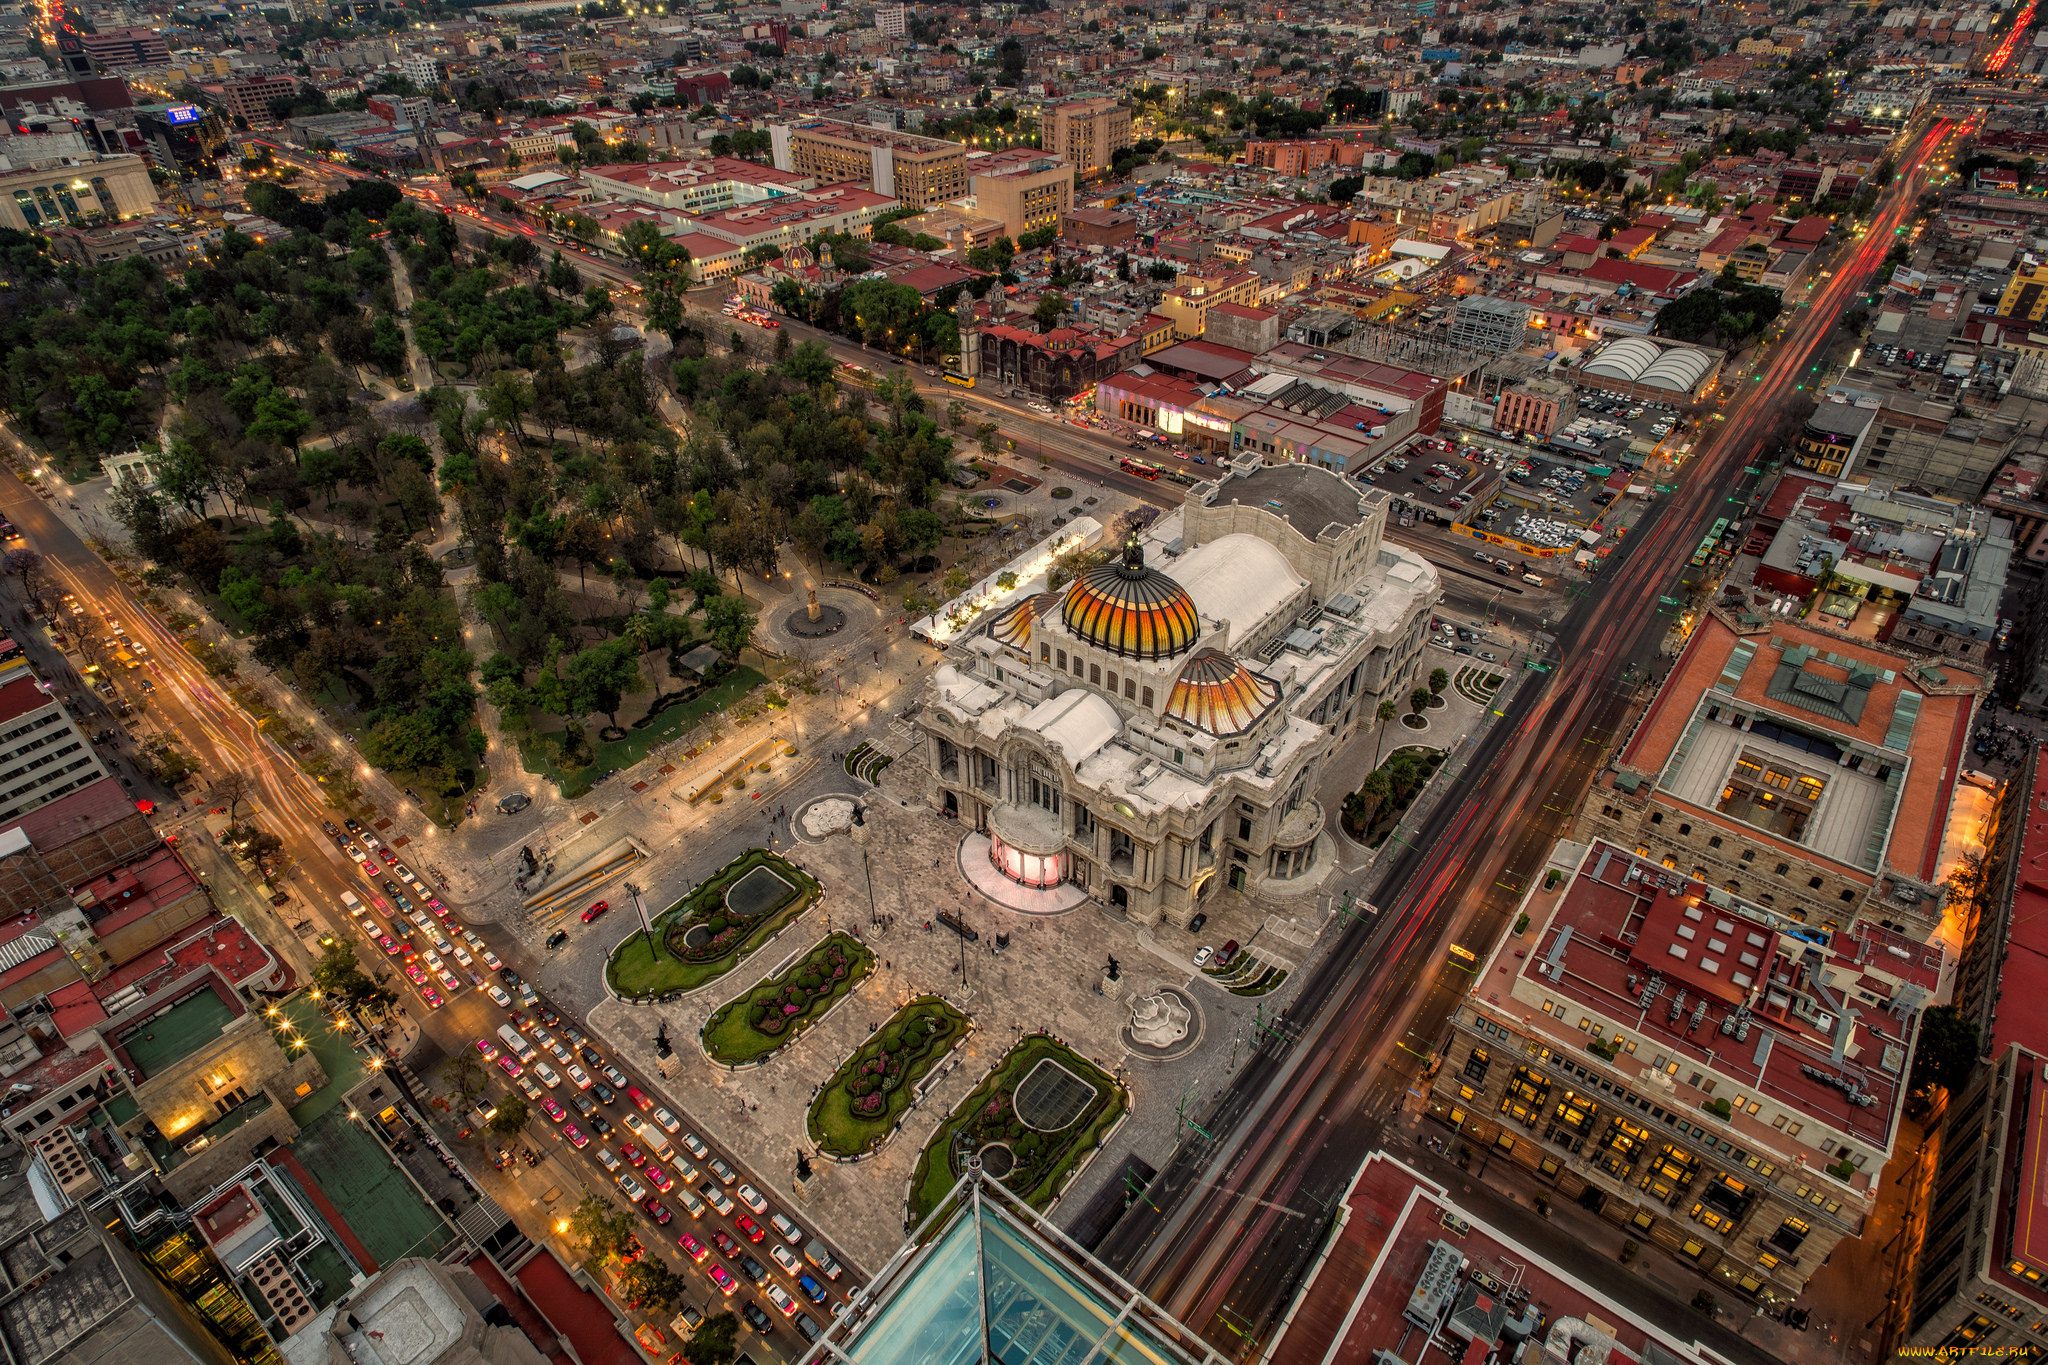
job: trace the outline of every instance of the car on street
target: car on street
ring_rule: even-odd
[[[827,1291],[816,1279],[807,1273],[796,1275],[796,1282],[800,1290],[815,1304],[824,1304],[828,1297]]]
[[[630,1084],[625,1077],[615,1066],[608,1065],[603,1068],[602,1074],[605,1080],[622,1094],[627,1090]]]
[[[727,1296],[734,1294],[739,1287],[738,1282],[723,1266],[714,1264],[709,1267],[709,1275],[714,1284]]]
[[[621,1169],[613,1178],[622,1192],[635,1202],[647,1196],[648,1192],[632,1172]]]
[[[551,1090],[561,1085],[561,1076],[547,1062],[535,1062],[533,1068],[534,1073],[539,1080]]]
[[[758,1286],[768,1279],[768,1272],[765,1266],[750,1256],[743,1255],[738,1262],[741,1271],[748,1279]]]
[[[733,1221],[737,1231],[751,1242],[757,1244],[761,1243],[766,1235],[765,1229],[751,1217],[741,1214]]]
[[[566,930],[557,930],[547,937],[544,945],[547,950],[552,951],[559,948],[567,942],[569,936]]]
[[[799,1310],[796,1300],[778,1284],[770,1284],[765,1291],[771,1303],[787,1316],[794,1316]]]
[[[491,950],[485,949],[481,954],[486,966],[495,972],[501,970],[504,965]]]
[[[679,1121],[665,1108],[657,1107],[651,1111],[653,1119],[667,1132],[671,1134],[677,1133],[680,1126]]]
[[[609,1105],[615,1102],[616,1095],[608,1085],[601,1081],[593,1080],[591,1092],[601,1104]]]
[[[775,1244],[769,1248],[769,1254],[779,1267],[792,1277],[802,1274],[801,1262],[793,1251],[786,1245]]]
[[[493,982],[486,985],[486,992],[493,1001],[502,1008],[511,1008],[512,1000],[509,994],[498,984]]]
[[[1197,949],[1193,959],[1195,966],[1200,967],[1206,964],[1213,955],[1213,948],[1205,945]]]
[[[646,1156],[638,1147],[631,1143],[624,1143],[619,1149],[620,1156],[628,1163],[636,1167],[646,1164]]]
[[[665,1225],[671,1221],[673,1214],[658,1200],[651,1196],[640,1202],[640,1206],[647,1215],[655,1221],[657,1225]]]
[[[608,1148],[601,1148],[598,1154],[598,1159],[608,1172],[615,1173],[620,1170],[622,1164],[617,1155]]]
[[[719,1158],[713,1157],[706,1163],[709,1169],[722,1185],[731,1186],[737,1179],[736,1173]]]
[[[644,1168],[644,1173],[648,1181],[656,1190],[665,1193],[672,1189],[674,1184],[673,1178],[658,1166],[650,1164]]]
[[[550,1120],[559,1124],[567,1119],[567,1112],[560,1104],[551,1097],[546,1097],[541,1101],[540,1107]]]
[[[687,1133],[681,1136],[680,1140],[685,1149],[700,1161],[707,1160],[710,1155],[708,1147],[693,1133]]]
[[[497,1059],[497,1066],[511,1078],[517,1079],[523,1076],[524,1072],[523,1066],[510,1056],[503,1056]]]
[[[601,916],[608,910],[609,906],[607,901],[600,900],[592,905],[581,914],[581,923],[589,924]]]
[[[735,1211],[736,1206],[726,1192],[711,1180],[705,1180],[698,1185],[698,1193],[723,1216],[731,1216]]]
[[[757,1304],[751,1301],[741,1303],[741,1315],[756,1330],[765,1334],[771,1330],[772,1320]]]
[[[564,1123],[561,1129],[562,1136],[579,1150],[587,1147],[591,1139],[573,1123]]]
[[[790,1245],[800,1244],[804,1237],[802,1230],[784,1214],[777,1212],[770,1217],[770,1226]]]
[[[593,1083],[589,1075],[579,1066],[572,1064],[568,1064],[565,1069],[565,1076],[580,1090],[588,1090]]]
[[[741,1254],[739,1245],[722,1229],[713,1229],[710,1235],[713,1243],[722,1255],[729,1260],[736,1260]]]
[[[678,1242],[680,1248],[691,1260],[700,1264],[706,1260],[710,1250],[692,1234],[686,1232],[679,1235]]]
[[[767,1211],[767,1201],[751,1184],[741,1184],[734,1193],[740,1202],[745,1205],[757,1215],[765,1215]]]

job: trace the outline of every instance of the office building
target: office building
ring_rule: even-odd
[[[24,670],[0,687],[0,822],[6,822],[109,774],[85,736],[63,705],[47,692],[39,681]]]
[[[1056,156],[1030,149],[1015,149],[1009,152],[982,154],[970,158],[967,167],[971,192],[975,196],[977,214],[1003,223],[1003,234],[1015,241],[1022,236],[1048,227],[1058,231],[1070,208],[1074,179],[1074,170]]]
[[[960,144],[882,128],[864,127],[829,119],[812,119],[790,124],[776,124],[769,127],[775,169],[810,178],[820,185],[856,183],[869,185],[875,192],[920,210],[963,196],[967,191],[965,147]]]
[[[1504,936],[1475,978],[1497,984],[1463,1002],[1449,1023],[1427,1111],[1496,1163],[1507,1162],[1725,1289],[1765,1307],[1791,1302],[1841,1238],[1857,1236],[1877,1203],[1880,1176],[1892,1154],[1922,1008],[1942,985],[1943,951],[1868,921],[1829,935],[1739,893],[1603,839],[1558,847],[1570,880],[1561,890],[1527,895],[1528,932]]]
[[[423,95],[431,95],[442,82],[441,60],[431,54],[421,53],[407,53],[402,60],[401,69],[417,90]]]
[[[231,117],[239,117],[252,126],[275,122],[269,110],[272,100],[293,95],[298,88],[298,80],[288,76],[268,76],[225,82],[220,88],[221,103]]]
[[[0,173],[0,225],[33,232],[49,225],[95,224],[154,213],[158,202],[145,162],[138,156],[122,155],[76,165]]]
[[[1117,152],[1133,144],[1130,112],[1114,99],[1099,97],[1055,106],[1046,117],[1046,134],[1041,140],[1042,146],[1062,157],[1083,176],[1092,175],[1108,167]]]
[[[928,757],[927,801],[975,831],[963,855],[1026,887],[1059,888],[1061,901],[1098,901],[1136,924],[1187,923],[1219,883],[1244,891],[1269,884],[1311,885],[1328,873],[1326,813],[1313,796],[1333,743],[1372,718],[1381,697],[1405,697],[1420,669],[1423,637],[1439,579],[1426,560],[1383,539],[1389,496],[1324,469],[1245,458],[1227,475],[1189,490],[1175,541],[1131,544],[1057,591],[1027,583],[1017,597],[958,634],[933,626],[950,644],[919,715]]]
[[[901,38],[906,34],[907,7],[901,4],[877,6],[874,16],[876,30],[884,36]]]
[[[96,68],[103,71],[127,67],[158,66],[168,64],[170,58],[166,40],[158,30],[141,27],[124,27],[77,35],[80,47]]]
[[[227,149],[226,122],[219,110],[203,110],[189,103],[138,108],[135,127],[144,144],[145,154],[154,168],[179,180],[220,178],[219,158]]]
[[[1926,1145],[1938,1153],[1919,1224],[1924,1233],[1901,1261],[1899,1344],[1922,1354],[2036,1357],[2048,1346],[2048,1079],[2048,847],[2048,767],[2035,758],[2013,781],[2013,798],[2003,804],[1992,865],[2001,870],[1959,968],[1954,1003],[1965,1021],[1977,1027],[1981,1051],[1966,1080],[1949,1092],[1938,1132]]]

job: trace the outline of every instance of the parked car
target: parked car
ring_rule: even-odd
[[[741,1184],[734,1193],[740,1202],[758,1215],[766,1215],[768,1206],[765,1198],[749,1184]]]

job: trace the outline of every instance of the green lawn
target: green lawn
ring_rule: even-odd
[[[753,849],[734,860],[656,918],[654,943],[643,933],[635,934],[615,949],[606,969],[609,982],[617,993],[630,999],[694,990],[724,975],[815,902],[822,891],[817,882],[787,860],[764,849]],[[748,872],[765,864],[796,889],[787,900],[751,921],[751,928],[729,945],[727,953],[705,961],[685,960],[670,949],[669,936],[686,931],[693,922],[708,921],[722,908],[725,890]]]
[[[1127,1108],[1127,1091],[1109,1075],[1048,1035],[1032,1035],[1018,1043],[937,1129],[921,1154],[912,1177],[909,1214],[914,1225],[923,1221],[940,1205],[959,1177],[952,1156],[957,1136],[966,1132],[968,1155],[998,1140],[1008,1145],[1018,1162],[1003,1184],[1033,1207],[1043,1210],[1060,1189],[1069,1172],[1092,1151]],[[1014,1088],[1043,1060],[1050,1058],[1098,1088],[1096,1097],[1073,1124],[1055,1133],[1038,1133],[1024,1128],[1014,1116]]]
[[[806,1125],[812,1139],[828,1156],[853,1157],[870,1150],[888,1135],[908,1106],[918,1083],[970,1027],[965,1015],[936,996],[921,996],[902,1008],[839,1068],[811,1104]],[[854,1103],[872,1093],[882,1098],[873,1112],[856,1113]],[[887,1071],[878,1077],[871,1065],[886,1058]]]
[[[849,934],[834,932],[783,973],[758,983],[752,990],[717,1010],[701,1030],[705,1049],[714,1060],[731,1066],[759,1060],[789,1045],[858,986],[873,967],[873,953]],[[766,1011],[774,1011],[768,1017],[782,1021],[778,1032],[765,1032],[753,1022]],[[797,1005],[795,1014],[788,1013],[788,1005]],[[843,975],[833,978],[833,970],[843,970]]]
[[[625,739],[594,743],[592,760],[588,765],[565,771],[559,767],[559,732],[529,732],[518,740],[523,769],[558,785],[562,797],[572,799],[587,793],[600,775],[611,769],[625,770],[640,762],[651,748],[687,732],[708,712],[730,705],[767,679],[752,667],[741,666],[692,700],[665,708],[648,727],[628,727]]]

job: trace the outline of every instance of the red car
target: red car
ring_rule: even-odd
[[[582,913],[581,921],[586,924],[591,923],[605,913],[609,909],[608,901],[600,901],[595,903]]]
[[[641,1202],[642,1210],[659,1225],[666,1225],[672,1218],[670,1211],[654,1197],[650,1196]]]
[[[619,1156],[629,1164],[637,1168],[644,1165],[647,1159],[645,1154],[632,1144],[626,1143],[619,1148]]]
[[[713,1229],[710,1234],[715,1247],[728,1259],[737,1260],[741,1254],[740,1247],[723,1229]]]
[[[659,1167],[651,1164],[644,1168],[644,1175],[648,1182],[658,1191],[665,1193],[672,1189],[674,1182],[673,1177]]]
[[[737,1230],[751,1242],[757,1244],[763,1241],[765,1236],[765,1230],[750,1217],[743,1214],[735,1218],[734,1224]]]
[[[694,1262],[701,1263],[709,1256],[709,1249],[690,1233],[686,1232],[679,1236],[678,1243],[682,1251]]]

